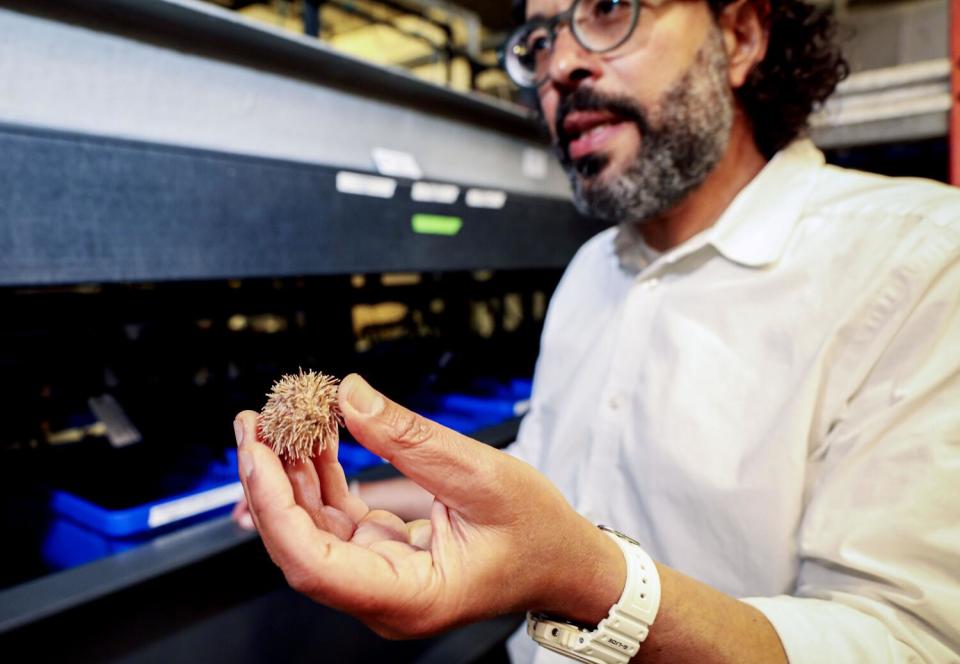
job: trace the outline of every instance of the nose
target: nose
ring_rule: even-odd
[[[583,81],[594,80],[600,76],[599,60],[597,55],[588,51],[580,45],[574,37],[569,27],[558,29],[555,37],[548,72],[549,76],[548,83],[562,92],[568,92],[578,87]]]

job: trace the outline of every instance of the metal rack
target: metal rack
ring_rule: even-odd
[[[951,66],[947,58],[855,72],[841,84],[822,110],[811,119],[814,140],[824,148],[847,147],[877,143],[925,139],[946,136],[948,128],[948,118],[951,106],[950,77]]]
[[[561,267],[599,226],[580,218],[569,205],[566,179],[547,154],[536,120],[523,109],[460,94],[332,52],[321,44],[244,21],[232,13],[193,0],[0,1],[0,77],[9,89],[0,101],[0,175],[13,188],[0,202],[0,290],[79,284],[204,280],[384,272]],[[814,139],[826,147],[946,136],[950,127],[955,182],[960,182],[960,107],[957,102],[960,0],[951,0],[954,52],[951,58],[852,76],[814,123]],[[0,634],[72,611],[176,570],[201,564],[252,539],[223,519],[177,532],[140,549],[0,592]],[[372,154],[377,147],[403,151],[415,158],[423,177],[378,174]],[[423,182],[434,187],[432,197],[414,194]]]
[[[13,37],[0,46],[0,66],[12,93],[0,105],[0,138],[5,158],[0,168],[6,181],[17,183],[18,195],[0,202],[0,217],[8,231],[0,237],[0,285],[221,278],[409,270],[562,266],[579,244],[600,227],[583,222],[568,202],[566,179],[548,156],[536,122],[520,108],[458,93],[332,52],[321,44],[246,21],[228,11],[192,0],[103,0],[90,9],[89,3],[37,1],[26,8],[0,9],[0,32]],[[383,147],[411,156],[417,171],[377,181],[373,153]],[[415,226],[414,215],[455,218],[456,234]]]
[[[545,155],[546,143],[532,114],[525,109],[488,98],[463,94],[422,81],[404,71],[376,66],[333,51],[321,42],[283,32],[198,0],[104,0],[96,2],[38,0],[29,4],[0,0],[0,28],[6,37],[0,45],[0,67],[7,93],[0,101],[0,123],[32,127],[366,171],[374,171],[373,150],[379,147],[409,152],[420,163],[423,181],[436,179],[563,199],[569,190],[563,172],[548,158],[540,171],[524,168],[532,156]]]
[[[815,142],[840,164],[895,175],[915,175],[956,182],[960,155],[957,147],[957,22],[958,8],[956,0],[911,0],[898,3],[848,6],[844,2],[834,3],[841,27],[840,32],[843,48],[854,71],[838,88],[822,109],[811,118],[811,135]]]
[[[437,181],[428,186],[455,193],[452,202],[416,201],[422,183],[334,167],[77,134],[0,125],[0,178],[16,184],[17,194],[0,202],[0,219],[7,230],[0,240],[0,286],[241,278],[410,271],[562,267],[582,242],[600,227],[581,219],[566,200]],[[453,224],[449,227],[417,223],[423,220]],[[374,187],[368,192],[350,193],[363,186]]]
[[[142,546],[80,567],[59,572],[0,592],[0,634],[74,608],[180,568],[201,562],[228,550],[256,540],[256,534],[241,530],[226,516],[164,535]],[[478,432],[473,437],[496,447],[501,447],[515,439],[520,419],[516,419]],[[389,465],[368,470],[364,477],[371,480],[397,474]]]
[[[811,121],[811,136],[818,145],[828,150],[838,149],[847,152],[865,149],[873,154],[884,146],[924,146],[937,163],[947,161],[939,143],[943,140],[950,155],[951,182],[957,183],[960,152],[958,148],[957,71],[958,16],[960,9],[956,0],[923,0],[871,6],[861,5],[848,9],[845,2],[834,3],[840,19],[844,50],[855,70]],[[922,174],[948,179],[938,164]]]
[[[0,175],[12,188],[0,203],[0,289],[6,297],[28,298],[47,289],[91,284],[157,284],[406,271],[430,272],[562,268],[582,242],[601,227],[577,216],[568,199],[566,179],[551,158],[534,118],[523,109],[460,94],[332,52],[320,43],[253,24],[229,12],[192,0],[115,0],[18,3],[0,0],[0,75],[9,91],[0,102]],[[223,518],[170,533],[140,548],[0,591],[0,636],[67,652],[73,646],[46,638],[43,625],[81,623],[92,615],[127,621],[128,604],[110,598],[135,597],[138,588],[193,568],[213,571],[226,554],[254,548],[249,537]],[[412,157],[421,173],[384,173],[373,157],[376,147],[399,151]],[[223,610],[247,628],[256,624],[255,597]],[[183,645],[173,624],[160,640],[167,657]],[[477,436],[502,444],[515,436],[516,424]],[[98,636],[77,634],[79,652],[93,652]],[[482,638],[503,638],[503,628],[484,625]],[[270,610],[295,604],[298,599],[283,593]],[[428,650],[436,661],[444,661],[442,642]]]

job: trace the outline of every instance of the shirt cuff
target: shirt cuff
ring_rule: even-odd
[[[889,664],[921,661],[916,652],[901,641],[897,640],[882,622],[874,617],[838,602],[789,596],[778,596],[770,598],[747,598],[742,600],[764,614],[778,634],[790,664],[821,664],[826,661],[835,664],[858,664],[864,662],[875,664]]]

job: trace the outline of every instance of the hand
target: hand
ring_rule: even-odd
[[[340,385],[339,400],[347,428],[359,442],[395,465],[399,470],[435,496],[430,519],[406,523],[390,512],[369,509],[357,496],[350,495],[334,444],[313,461],[284,465],[267,446],[256,443],[257,414],[247,411],[237,416],[241,475],[251,515],[271,556],[293,588],[322,603],[359,617],[382,636],[421,637],[470,621],[519,610],[538,609],[598,623],[620,594],[626,573],[623,559],[616,545],[576,512],[546,478],[519,460],[423,418],[386,399],[353,374]],[[591,588],[590,596],[577,596],[578,588]]]

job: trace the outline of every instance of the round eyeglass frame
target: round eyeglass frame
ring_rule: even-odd
[[[573,37],[580,46],[589,52],[596,53],[607,53],[620,47],[633,35],[639,20],[642,6],[647,3],[634,0],[630,24],[622,38],[611,46],[601,49],[594,48],[587,44],[578,32],[573,19],[578,7],[582,4],[583,0],[574,0],[568,9],[552,17],[536,19],[525,23],[513,31],[505,42],[500,53],[501,66],[515,83],[522,88],[537,88],[549,79],[549,75],[536,79],[531,72],[527,77],[519,73],[528,71],[519,64],[519,57],[512,55],[513,49],[521,43],[523,37],[538,28],[545,28],[549,37],[551,51],[554,46],[560,25],[567,25]]]

